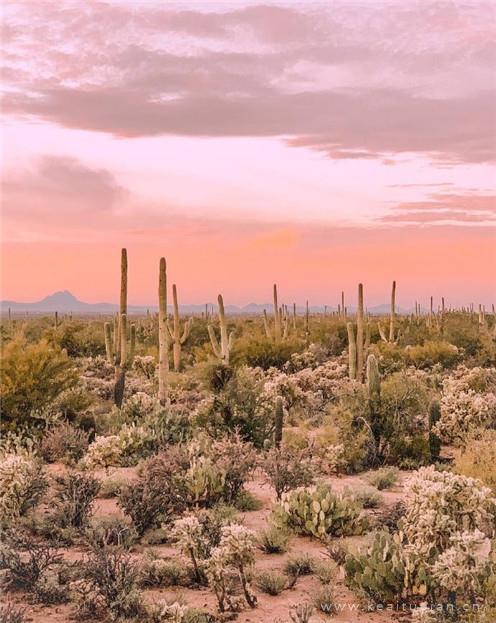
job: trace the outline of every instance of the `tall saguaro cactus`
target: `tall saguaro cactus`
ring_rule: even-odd
[[[369,327],[365,325],[363,290],[363,284],[358,284],[358,302],[356,320],[356,335],[352,322],[347,322],[349,365],[349,375],[350,379],[355,379],[363,383],[365,357],[370,339],[369,331]]]
[[[168,353],[168,349],[169,345],[168,340],[167,315],[167,286],[166,263],[165,258],[161,257],[159,265],[159,286],[158,290],[159,304],[159,316],[158,320],[159,342],[159,380],[158,397],[160,404],[165,405],[168,400],[168,374],[169,370]]]
[[[117,407],[121,407],[124,395],[126,371],[131,364],[134,358],[136,338],[136,328],[133,323],[130,327],[130,347],[128,353],[127,340],[128,336],[127,325],[127,253],[126,249],[122,249],[121,254],[121,288],[119,313],[114,317],[113,326],[113,336],[112,333],[112,325],[109,321],[104,323],[104,329],[106,356],[108,362],[115,366],[114,401]]]
[[[387,337],[380,322],[378,322],[378,327],[381,338],[384,342],[393,343],[397,342],[399,338],[399,330],[396,334],[396,308],[395,304],[396,298],[396,281],[393,281],[392,285],[391,298],[390,316],[389,329],[389,333]]]
[[[232,331],[228,336],[227,324],[225,316],[225,312],[223,298],[220,293],[218,296],[218,311],[220,330],[220,344],[217,338],[215,331],[212,325],[208,325],[208,331],[213,352],[216,357],[225,364],[229,364],[230,352],[231,352],[234,336]]]
[[[173,324],[172,329],[168,321],[167,326],[173,345],[173,357],[174,371],[177,372],[180,370],[180,366],[182,346],[188,338],[192,323],[192,318],[186,321],[183,330],[182,335],[181,333],[179,309],[176,284],[173,284]]]

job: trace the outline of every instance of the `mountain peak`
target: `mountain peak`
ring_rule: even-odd
[[[79,303],[79,301],[72,293],[67,290],[64,290],[55,292],[54,293],[43,298],[41,302],[60,303]]]

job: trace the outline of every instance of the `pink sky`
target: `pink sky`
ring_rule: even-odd
[[[496,257],[496,202],[494,162],[496,158],[496,8],[493,2],[345,1],[333,3],[229,2],[6,2],[3,17],[3,67],[2,299],[33,301],[59,289],[67,289],[86,302],[117,301],[120,247],[127,246],[130,260],[130,303],[155,303],[158,259],[163,254],[168,260],[170,280],[177,282],[183,304],[213,301],[219,291],[232,304],[269,301],[271,284],[276,280],[286,301],[336,304],[343,288],[354,298],[357,281],[364,281],[369,305],[386,302],[392,279],[398,280],[398,298],[402,306],[443,294],[451,304],[494,301]]]

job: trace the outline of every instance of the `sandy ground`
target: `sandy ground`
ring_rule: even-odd
[[[237,622],[242,623],[290,623],[289,611],[292,606],[306,602],[313,602],[322,585],[315,576],[302,576],[292,589],[285,590],[279,596],[269,596],[257,590],[258,605],[256,609],[247,609],[238,614]],[[338,574],[336,581],[331,584],[336,602],[341,611],[331,615],[316,613],[311,617],[311,623],[334,621],[338,623],[384,623],[408,619],[406,614],[389,610],[378,612],[367,612],[359,609],[359,604],[354,594],[345,587],[342,576]],[[288,557],[298,554],[308,554],[316,560],[327,560],[325,547],[316,539],[292,536],[288,552],[281,554],[268,554],[258,551],[256,561],[256,571],[269,570],[281,570]],[[174,589],[152,589],[143,591],[145,600],[150,603],[163,599],[172,600],[181,599],[191,606],[206,608],[212,612],[216,612],[216,598],[208,588],[194,589],[181,588]],[[276,496],[273,491],[260,477],[247,483],[247,489],[263,504],[259,510],[240,513],[238,518],[243,524],[257,532],[267,527],[267,520]],[[11,595],[12,600],[27,606],[26,620],[35,623],[59,623],[72,621],[72,604],[50,607],[27,604],[20,593]],[[355,476],[331,477],[327,479],[334,489],[355,488],[366,486],[366,474]],[[115,498],[96,500],[94,516],[122,515]],[[396,487],[389,491],[380,492],[382,499],[381,507],[390,506],[402,498],[402,482],[406,474],[402,474]],[[130,481],[135,477],[135,468],[122,468],[96,474],[103,479],[124,479]],[[180,557],[179,551],[169,545],[158,545],[150,548],[161,556]],[[84,548],[72,547],[63,550],[64,558],[72,562],[83,557]],[[364,537],[345,538],[347,544],[355,548],[364,542]],[[53,465],[48,469],[53,475],[64,470],[63,466]],[[143,546],[138,548],[141,554],[151,547]]]

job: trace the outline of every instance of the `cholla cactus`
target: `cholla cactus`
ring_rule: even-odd
[[[421,468],[406,481],[405,488],[407,493],[406,504],[406,513],[402,521],[401,529],[404,533],[409,543],[428,556],[433,550],[442,551],[448,547],[452,536],[459,531],[481,529],[493,525],[496,519],[496,499],[491,496],[491,490],[475,479],[447,472],[436,471],[433,466]]]
[[[441,399],[441,416],[434,429],[443,441],[463,443],[467,436],[476,428],[496,423],[496,394],[491,390],[491,386],[494,381],[486,371],[480,368],[469,370],[461,366],[453,375],[444,380]]]
[[[133,369],[142,375],[149,380],[151,380],[155,377],[156,369],[156,359],[152,356],[135,356],[133,362]]]
[[[275,507],[273,515],[275,522],[286,526],[301,534],[309,535],[324,540],[331,536],[344,536],[356,534],[361,531],[361,505],[356,501],[341,494],[334,494],[329,487],[320,486],[309,488],[300,488],[284,493],[279,504]]]
[[[157,406],[157,399],[144,392],[138,392],[125,400],[125,401],[122,407],[122,414],[125,420],[130,421],[137,421],[144,418],[148,414],[152,412]]]
[[[183,623],[186,619],[188,612],[188,608],[187,606],[176,601],[169,604],[169,603],[163,601],[158,604],[160,610],[159,612],[160,620],[167,621],[171,623]]]
[[[37,504],[46,487],[46,482],[38,462],[32,456],[24,454],[9,453],[0,457],[0,523],[8,523],[25,514],[27,510]]]
[[[144,427],[133,425],[124,425],[117,435],[103,436],[97,436],[95,440],[91,443],[86,454],[82,462],[83,467],[90,469],[107,468],[111,466],[120,466],[129,464],[136,461],[142,454],[146,454],[148,447],[154,442],[154,433],[149,429]]]
[[[256,542],[256,534],[251,530],[239,524],[234,523],[223,527],[221,530],[221,539],[219,544],[219,548],[223,553],[223,558],[226,564],[235,568],[238,572],[246,601],[250,607],[254,608],[257,604],[257,600],[251,589],[249,582],[249,577],[255,560]]]
[[[199,559],[203,557],[208,548],[208,544],[203,532],[201,524],[196,516],[192,515],[180,519],[175,522],[172,533],[172,538],[176,540],[181,551],[190,557],[193,567],[196,581],[200,583],[203,581],[204,575],[200,567]]]
[[[209,457],[201,454],[191,453],[190,466],[186,474],[186,479],[189,491],[193,501],[196,506],[201,506],[219,499],[223,493],[226,475],[224,471],[217,466]]]
[[[482,551],[482,547],[487,540],[484,534],[478,530],[470,532],[466,531],[452,535],[450,539],[451,546],[442,553],[432,567],[432,575],[440,587],[449,592],[461,596],[472,597],[479,593],[483,580],[487,577],[489,560]]]
[[[216,357],[225,364],[229,364],[230,353],[233,345],[234,334],[232,331],[228,336],[227,323],[225,313],[224,304],[222,295],[218,294],[218,304],[219,310],[218,310],[220,329],[220,344],[217,338],[214,329],[212,325],[208,325],[208,331],[213,352]]]

